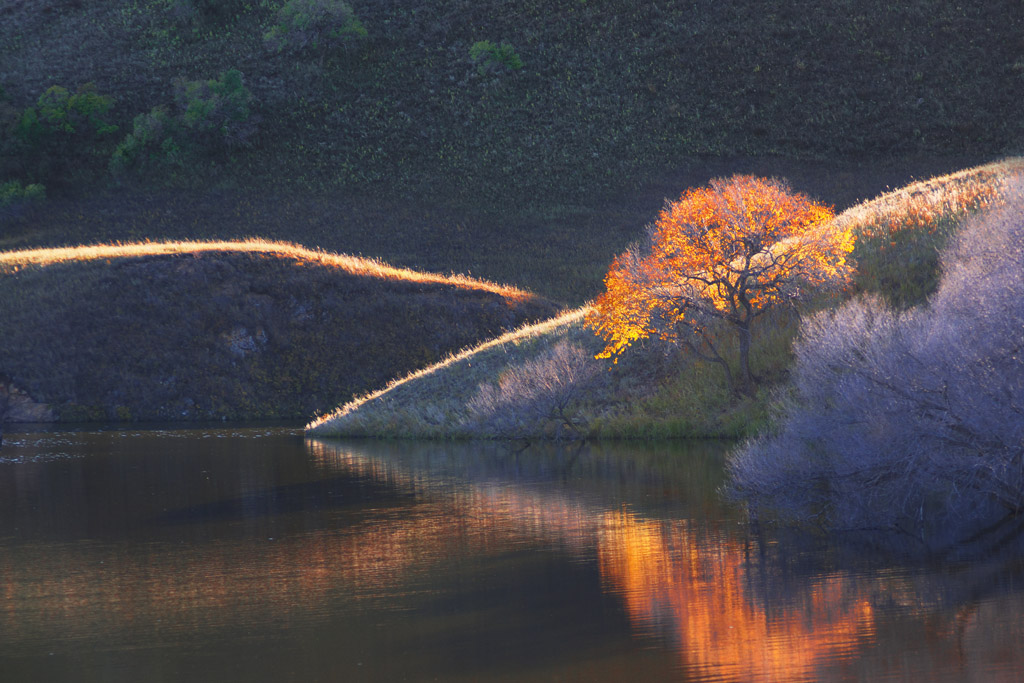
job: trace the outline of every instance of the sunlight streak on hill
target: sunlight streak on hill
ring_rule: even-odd
[[[420,272],[404,268],[396,268],[380,260],[310,249],[291,243],[252,238],[238,241],[183,241],[107,244],[33,249],[0,253],[0,270],[17,270],[32,266],[47,266],[59,263],[139,258],[166,255],[195,255],[217,252],[264,254],[339,268],[352,274],[389,280],[402,280],[419,283],[444,284],[463,288],[489,291],[517,301],[528,298],[530,294],[514,287],[501,285],[459,274],[447,275]]]

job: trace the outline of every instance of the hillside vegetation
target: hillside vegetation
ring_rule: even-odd
[[[396,269],[377,261],[311,251],[284,243],[253,242],[145,244],[0,253],[0,375],[37,402],[46,403],[61,420],[164,420],[297,418],[320,412],[403,373],[430,364],[457,349],[557,311],[556,305],[525,292],[464,277],[447,277]]]
[[[799,312],[782,311],[766,320],[753,340],[751,364],[764,383],[756,396],[739,397],[731,392],[720,369],[688,358],[677,349],[649,340],[630,349],[616,365],[593,358],[604,342],[583,324],[586,307],[537,325],[530,325],[391,384],[385,389],[356,399],[308,425],[307,431],[320,436],[479,437],[545,438],[556,437],[751,436],[768,423],[773,390],[788,378],[792,361],[791,343],[799,327]],[[1024,177],[1024,159],[1012,159],[913,184],[852,208],[837,216],[825,229],[852,229],[859,239],[852,256],[857,268],[853,285],[846,294],[873,293],[904,307],[922,304],[935,291],[940,277],[939,251],[971,215],[1000,204],[1015,178]],[[836,305],[836,300],[815,301],[801,313]]]
[[[730,457],[731,493],[757,510],[779,513],[789,521],[878,537],[888,532],[888,541],[905,552],[909,542],[920,550],[986,554],[1014,542],[1021,535],[1020,512],[1024,503],[1024,367],[1020,360],[1024,324],[1024,174],[998,205],[968,220],[943,250],[937,291],[923,304],[901,312],[876,296],[861,297],[804,320],[797,343],[792,385],[781,406],[777,428],[746,443]]]
[[[1016,105],[1023,52],[1019,40],[1024,20],[1014,0],[983,3],[848,1],[800,4],[779,0],[753,5],[741,3],[544,0],[475,2],[374,0],[347,3],[367,32],[331,49],[321,47],[282,52],[267,45],[266,34],[281,21],[282,0],[209,2],[21,0],[4,5],[5,88],[15,106],[29,104],[54,83],[72,90],[89,82],[116,100],[110,117],[127,133],[132,117],[170,101],[173,78],[210,79],[231,68],[241,71],[262,121],[251,151],[223,161],[242,177],[323,188],[383,186],[498,205],[509,200],[622,189],[650,174],[672,169],[677,158],[695,155],[874,155],[898,153],[997,153],[1020,141],[1022,122]],[[508,44],[522,66],[474,57],[473,45],[482,41]]]
[[[1020,151],[1024,124],[1018,105],[1024,82],[1024,16],[1015,0],[989,2],[838,0],[817,3],[601,0],[449,1],[355,0],[348,5],[363,31],[349,30],[338,43],[280,44],[283,0],[13,0],[0,7],[0,183],[19,182],[0,232],[0,248],[137,239],[234,238],[254,234],[380,258],[419,269],[478,273],[578,304],[597,293],[604,267],[671,192],[735,171],[788,176],[796,189],[844,208],[895,183]],[[98,120],[74,133],[21,124],[52,86],[61,86]],[[176,126],[189,135],[162,136]],[[213,91],[227,95],[215,107]]]

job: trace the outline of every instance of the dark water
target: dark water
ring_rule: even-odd
[[[814,542],[759,534],[717,499],[724,447],[716,444],[536,447],[517,452],[501,445],[305,441],[300,432],[279,429],[20,433],[9,435],[0,456],[0,681],[550,681],[1019,680],[1024,674],[1024,566],[1012,557],[958,565],[907,565]]]

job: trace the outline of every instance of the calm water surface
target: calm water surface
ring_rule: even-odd
[[[717,499],[724,447],[717,444],[535,447],[519,451],[497,444],[380,443],[306,440],[297,430],[248,428],[229,430],[69,431],[9,434],[0,456],[0,681],[551,681],[1020,680],[1024,675],[1024,565],[1011,557],[959,565],[905,566],[883,557],[757,532]]]

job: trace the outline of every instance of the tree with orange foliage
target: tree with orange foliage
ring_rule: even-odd
[[[635,341],[655,335],[690,349],[701,358],[723,365],[730,387],[749,391],[753,382],[749,361],[751,323],[772,307],[798,299],[809,288],[818,288],[843,282],[850,272],[845,257],[853,248],[853,236],[826,228],[833,217],[831,209],[791,190],[784,181],[737,175],[727,179],[713,179],[708,187],[686,190],[677,202],[668,202],[655,223],[648,227],[648,246],[633,246],[615,259],[605,279],[606,291],[598,297],[586,322],[607,342],[599,357],[616,357]],[[740,384],[736,385],[714,327],[723,322],[735,329],[738,335]]]

